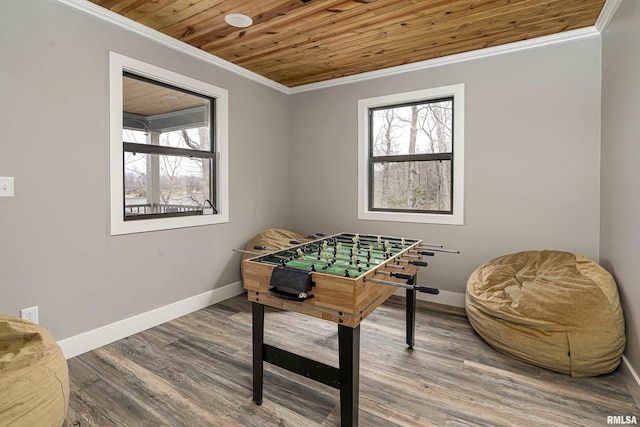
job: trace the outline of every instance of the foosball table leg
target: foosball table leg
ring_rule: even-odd
[[[339,353],[339,367],[341,427],[353,427],[358,426],[359,400],[359,380],[360,326],[353,328],[342,325],[338,325]]]
[[[264,318],[265,310],[264,305],[254,302],[252,304],[252,322],[253,356],[253,401],[260,406],[262,404],[263,390],[263,377],[264,345]]]
[[[407,289],[406,292],[406,342],[409,348],[409,349],[413,349],[415,342],[414,338],[415,336],[415,322],[416,300],[416,290]]]

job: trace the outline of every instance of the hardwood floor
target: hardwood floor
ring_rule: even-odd
[[[69,412],[64,427],[109,426],[339,426],[338,390],[265,363],[264,402],[260,407],[252,402],[251,307],[244,294],[68,360],[71,389]],[[607,426],[607,416],[634,416],[640,421],[640,411],[631,397],[618,371],[599,377],[578,379],[521,363],[492,349],[477,336],[461,311],[419,302],[416,318],[416,346],[410,351],[404,343],[404,298],[393,298],[373,312],[361,325],[360,398],[360,426]],[[295,313],[267,309],[265,323],[265,342],[337,366],[337,328],[335,324]]]

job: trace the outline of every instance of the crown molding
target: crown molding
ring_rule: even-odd
[[[594,26],[584,28],[531,39],[463,53],[403,65],[359,74],[291,88],[288,92],[292,94],[322,89],[340,85],[359,82],[420,70],[490,57],[492,56],[515,52],[588,38],[601,35]]]
[[[205,52],[188,44],[168,36],[156,30],[150,28],[86,0],[55,0],[61,3],[80,11],[140,35],[171,48],[229,71],[256,82],[285,93],[289,93],[289,88],[281,84],[257,74],[223,59]]]
[[[171,48],[229,71],[246,78],[287,94],[295,94],[395,75],[412,71],[420,70],[525,50],[583,39],[600,35],[615,13],[622,0],[607,0],[599,17],[594,26],[507,44],[418,62],[359,74],[290,88],[260,75],[159,32],[97,5],[86,0],[56,0],[58,2],[133,32]]]
[[[608,25],[615,14],[622,1],[623,0],[606,0],[602,10],[595,24],[596,29],[602,34]]]

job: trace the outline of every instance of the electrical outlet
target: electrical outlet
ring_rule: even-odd
[[[32,307],[20,310],[20,317],[25,320],[29,321],[33,323],[38,324],[38,306],[33,306],[35,307]]]

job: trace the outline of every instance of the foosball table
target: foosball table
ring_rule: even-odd
[[[443,249],[438,245],[424,246],[421,240],[371,235],[342,233],[329,236],[315,235],[304,241],[292,241],[286,249],[257,246],[250,253],[255,256],[243,261],[244,287],[252,304],[253,364],[253,399],[256,404],[262,404],[263,386],[263,363],[267,362],[340,390],[341,426],[358,426],[360,323],[400,287],[406,289],[406,342],[411,349],[414,345],[416,291],[437,294],[438,289],[415,285],[418,269],[427,266],[425,256],[433,256],[435,251],[458,252]],[[339,368],[330,366],[264,343],[264,306],[296,312],[333,322],[338,325],[339,354]]]

